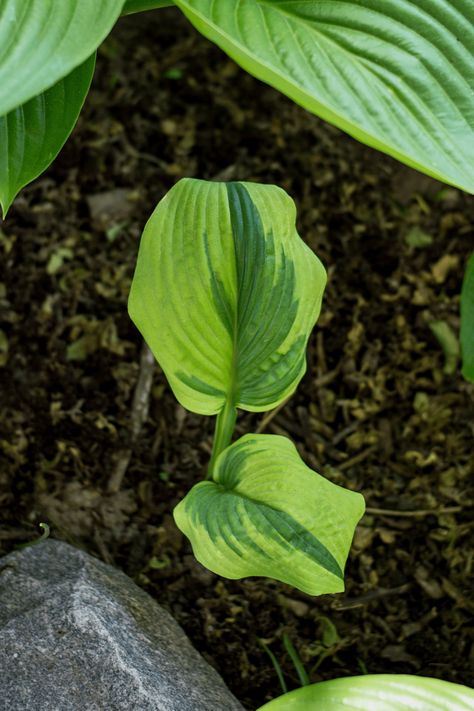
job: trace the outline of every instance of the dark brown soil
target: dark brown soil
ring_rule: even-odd
[[[0,232],[2,274],[0,278],[1,338],[0,553],[39,535],[38,523],[48,522],[53,536],[67,540],[122,568],[172,612],[196,645],[250,710],[282,691],[261,639],[274,652],[292,689],[299,683],[282,640],[287,633],[313,681],[366,672],[414,672],[472,685],[472,491],[474,418],[473,387],[462,380],[453,357],[447,359],[429,324],[442,321],[456,337],[462,268],[474,247],[473,198],[424,177],[350,139],[244,73],[189,26],[174,10],[121,20],[100,53],[94,85],[74,135],[47,174],[21,193]],[[300,233],[326,264],[330,277],[323,310],[308,353],[308,371],[293,399],[269,421],[262,415],[241,414],[237,432],[265,431],[290,435],[305,461],[333,481],[364,493],[369,511],[358,528],[348,565],[346,594],[313,598],[266,578],[226,581],[202,569],[171,519],[173,507],[202,475],[209,457],[213,421],[184,411],[175,401],[159,368],[155,371],[148,416],[134,445],[132,401],[140,370],[141,339],[127,316],[126,303],[141,229],[158,200],[182,176],[275,182],[285,188],[298,204]]]

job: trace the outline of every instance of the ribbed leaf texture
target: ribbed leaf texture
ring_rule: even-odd
[[[222,452],[217,459],[212,480],[196,484],[173,512],[177,525],[190,540],[196,557],[202,564],[217,574],[233,579],[249,576],[267,576],[290,584],[311,595],[343,591],[343,571],[356,524],[364,512],[364,501],[362,496],[333,484],[308,468],[303,462],[291,441],[283,437],[270,435],[246,435]]]
[[[158,204],[143,233],[129,300],[129,312],[166,374],[176,397],[187,409],[203,414],[218,414],[226,405],[253,411],[263,411],[275,406],[294,391],[305,370],[305,349],[310,332],[319,314],[326,276],[320,261],[298,236],[295,227],[296,210],[293,202],[283,190],[274,186],[245,183],[222,183],[183,179]]]
[[[342,678],[315,684],[290,692],[262,706],[258,711],[342,711],[415,711],[471,711],[474,707],[474,691],[464,686],[436,679],[406,675],[385,674]]]
[[[121,12],[125,0],[0,0],[0,115],[4,115],[50,88],[91,56],[110,31]]]
[[[474,193],[474,2],[470,0],[308,0],[234,0],[230,3],[211,0],[175,0],[178,5],[200,32],[216,43],[250,73],[272,85],[309,110],[342,129],[357,139],[386,153],[427,174]]]
[[[95,66],[95,54],[49,89],[0,118],[0,203],[4,217],[19,190],[43,172],[56,157],[74,127],[90,86]]]

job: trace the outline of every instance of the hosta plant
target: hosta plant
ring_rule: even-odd
[[[4,217],[20,189],[43,172],[55,158],[74,126],[92,80],[96,51],[121,15],[175,5],[199,30],[251,74],[275,87],[294,101],[363,142],[435,178],[474,194],[474,2],[467,0],[279,0],[143,0],[0,0],[0,207]],[[463,333],[472,326],[463,316]]]
[[[174,511],[176,523],[190,540],[197,559],[214,572],[229,578],[260,575],[276,578],[313,595],[343,590],[343,571],[354,529],[364,510],[363,496],[337,486],[305,466],[291,440],[278,436],[248,434],[231,443],[238,410],[260,412],[276,407],[294,391],[304,372],[306,343],[320,310],[327,275],[321,263],[295,232],[295,204],[283,190],[274,186],[245,183],[222,183],[183,179],[161,201],[144,229],[129,300],[129,313],[161,365],[179,402],[190,411],[216,417],[214,445],[206,479],[195,485]]]
[[[18,191],[51,163],[72,129],[88,91],[94,67],[94,54],[121,15],[175,4],[199,31],[219,46],[248,72],[278,89],[299,104],[358,139],[427,174],[472,193],[474,189],[474,2],[468,0],[281,0],[113,0],[0,0],[0,203],[5,214]]]
[[[288,693],[264,705],[258,711],[443,711],[469,711],[474,708],[474,691],[464,686],[436,679],[406,675],[379,674],[336,679],[307,686]]]

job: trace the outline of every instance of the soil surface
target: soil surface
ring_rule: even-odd
[[[68,541],[122,568],[172,613],[199,649],[249,710],[282,692],[268,649],[273,653],[291,690],[300,684],[287,648],[290,640],[312,681],[369,672],[417,673],[473,685],[472,508],[474,388],[460,377],[456,354],[460,286],[466,259],[474,247],[473,198],[425,177],[364,146],[322,122],[245,73],[196,32],[174,9],[121,20],[99,53],[95,82],[74,134],[50,170],[20,194],[0,231],[1,273],[0,553],[39,536],[39,522],[49,523],[51,535]],[[214,421],[189,413],[177,404],[159,367],[153,367],[127,314],[126,303],[141,231],[154,206],[178,179],[185,176],[270,182],[284,187],[297,202],[299,232],[327,266],[329,281],[321,316],[308,350],[308,371],[296,393],[277,414],[241,414],[236,433],[263,431],[291,436],[306,463],[335,482],[365,494],[368,511],[357,530],[347,569],[345,594],[313,598],[269,579],[224,580],[205,570],[193,558],[190,545],[173,524],[172,509],[203,475],[209,456]]]

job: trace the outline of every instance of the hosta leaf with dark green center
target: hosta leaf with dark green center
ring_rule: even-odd
[[[474,252],[469,259],[464,278],[461,295],[461,327],[460,336],[463,365],[462,370],[464,377],[469,381],[474,382]]]
[[[166,374],[177,398],[189,410],[208,415],[219,413],[225,405],[255,411],[263,411],[275,406],[293,392],[305,369],[305,350],[308,337],[319,313],[326,276],[320,261],[298,236],[295,227],[295,205],[287,194],[278,187],[248,183],[221,183],[184,179],[175,186],[159,204],[144,230],[129,300],[129,312]]]
[[[342,711],[410,711],[471,711],[474,707],[474,691],[465,686],[436,679],[409,675],[381,674],[341,678],[310,685],[287,693],[260,707],[259,711]]]
[[[54,159],[73,129],[86,96],[93,76],[95,61],[95,54],[70,74],[62,79],[49,89],[0,118],[0,203],[4,216],[20,189],[43,172]]]
[[[415,168],[470,192],[474,191],[474,2],[470,0],[304,0],[235,0],[231,3],[212,0],[175,0],[178,5],[199,31],[217,44],[250,73],[272,85],[309,110],[342,129],[357,139],[389,154]]]
[[[125,0],[0,0],[0,115],[4,115],[51,87],[91,56],[110,31],[121,12]]]
[[[222,452],[216,461],[212,480],[196,484],[173,512],[177,525],[190,540],[196,557],[202,564],[217,574],[233,579],[249,576],[267,576],[290,584],[305,592],[315,595],[344,590],[343,571],[356,524],[364,512],[363,496],[339,487],[314,472],[303,463],[294,445],[287,438],[273,435],[246,435]]]

